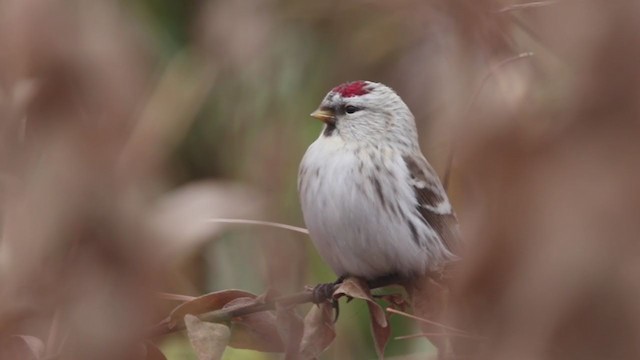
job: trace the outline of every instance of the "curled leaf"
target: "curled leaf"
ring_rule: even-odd
[[[221,359],[225,349],[229,342],[230,338],[230,331],[227,326],[220,324],[204,322],[199,319],[195,316],[187,314],[184,319],[189,340],[199,360],[216,360]]]
[[[383,358],[384,350],[389,339],[391,330],[385,313],[383,309],[373,298],[367,285],[363,280],[356,278],[346,278],[334,293],[334,298],[338,298],[342,296],[348,296],[354,298],[365,300],[367,303],[370,315],[372,333],[379,358]]]
[[[315,358],[321,354],[332,342],[336,336],[333,319],[333,310],[331,304],[327,303],[323,303],[313,306],[304,319],[304,329],[300,347],[300,352],[303,359],[310,359]]]
[[[285,360],[294,359],[299,359],[300,345],[302,339],[304,326],[303,320],[300,317],[295,311],[295,306],[283,306],[276,304],[276,325],[280,336],[283,340],[285,344]]]
[[[228,346],[241,349],[247,349],[268,352],[284,352],[284,344],[278,332],[277,320],[275,314],[270,311],[264,311],[236,317],[231,320],[231,338]],[[226,309],[231,309],[256,304],[258,300],[254,297],[245,297],[235,299],[231,301],[222,308]]]
[[[220,309],[232,301],[239,298],[256,298],[257,295],[241,290],[230,289],[207,294],[181,304],[174,309],[169,316],[167,326],[171,328],[175,327],[187,314],[196,315]]]
[[[354,298],[365,300],[369,304],[373,322],[382,327],[387,327],[388,325],[385,313],[382,307],[375,302],[367,285],[363,280],[356,278],[346,278],[334,293],[334,298],[338,298],[342,296],[348,296]]]
[[[367,302],[371,320],[371,329],[374,340],[375,345],[377,354],[381,360],[384,356],[384,351],[385,349],[391,334],[391,328],[385,316],[385,325],[381,325],[375,318],[379,312],[382,308],[376,303]]]
[[[424,276],[413,281],[408,289],[414,315],[418,318],[421,330],[426,334],[443,332],[442,330],[450,331],[463,332],[463,331],[444,325],[446,322],[447,309],[449,302],[449,288],[439,283],[429,276]],[[440,355],[445,357],[453,355],[452,343],[450,337],[433,336],[427,336],[432,344],[436,346]]]

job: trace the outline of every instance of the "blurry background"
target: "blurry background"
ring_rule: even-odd
[[[638,1],[600,1],[578,0],[532,2],[487,0],[315,1],[269,0],[99,1],[0,0],[0,210],[2,229],[0,247],[0,334],[10,345],[15,333],[41,338],[44,353],[67,359],[121,359],[138,334],[177,304],[156,298],[157,290],[193,296],[230,287],[261,293],[269,287],[283,293],[297,292],[306,284],[333,281],[334,275],[321,261],[305,235],[266,227],[206,222],[212,218],[245,218],[303,226],[296,193],[297,166],[307,146],[316,138],[322,125],[308,117],[328,90],[342,82],[361,79],[383,82],[395,89],[415,113],[424,153],[442,177],[447,171],[451,152],[455,153],[449,190],[469,246],[452,294],[450,321],[490,340],[458,343],[462,357],[501,359],[638,358],[640,327],[638,248],[640,163],[639,121],[640,7]],[[365,306],[353,303],[343,306],[336,339],[323,358],[375,358]],[[390,341],[386,355],[424,359],[435,351],[425,339]],[[195,359],[185,338],[179,334],[158,342],[168,359]],[[228,348],[228,359],[271,359],[279,356]],[[409,323],[393,317],[393,337],[418,332]]]

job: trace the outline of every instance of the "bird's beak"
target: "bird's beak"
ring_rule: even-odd
[[[310,116],[315,118],[326,123],[334,123],[335,121],[335,115],[333,111],[332,110],[324,109],[317,109],[317,110],[311,113]]]

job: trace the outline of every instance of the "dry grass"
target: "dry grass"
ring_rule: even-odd
[[[320,276],[308,263],[317,258],[298,235],[263,229],[250,234],[260,241],[233,243],[242,254],[240,264],[225,263],[225,250],[217,249],[220,264],[212,276],[193,257],[227,228],[212,218],[301,223],[295,199],[295,165],[316,129],[300,123],[328,87],[360,77],[387,82],[403,96],[418,116],[425,153],[444,175],[450,148],[455,153],[450,188],[468,246],[454,277],[443,320],[468,334],[451,338],[456,358],[491,359],[637,359],[640,355],[640,247],[640,193],[640,46],[640,4],[636,1],[565,0],[529,3],[483,0],[437,1],[330,1],[305,4],[282,0],[241,2],[220,0],[194,6],[184,50],[165,57],[137,11],[113,1],[7,0],[0,2],[0,359],[48,359],[161,359],[162,355],[143,345],[149,327],[176,305],[157,292],[203,293],[206,274],[210,288],[273,289],[287,293]],[[352,357],[367,344],[356,325],[337,330],[328,358]],[[392,353],[411,353],[391,340]]]

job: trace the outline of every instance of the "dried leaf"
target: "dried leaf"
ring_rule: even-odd
[[[303,334],[304,326],[303,320],[300,317],[295,311],[295,306],[280,306],[276,305],[276,325],[280,336],[283,340],[285,344],[285,354],[286,352],[285,360],[299,359],[300,355],[300,346]]]
[[[371,328],[377,352],[379,358],[383,358],[384,350],[389,339],[391,330],[387,320],[387,316],[383,309],[373,298],[367,285],[363,280],[355,278],[346,278],[334,293],[334,298],[338,298],[342,296],[348,296],[354,298],[365,300],[367,303],[371,320]]]
[[[0,349],[0,359],[12,359],[37,360],[42,358],[44,354],[45,346],[42,340],[33,336],[25,335],[13,335],[3,340]]]
[[[449,297],[449,291],[447,287],[438,283],[430,277],[426,276],[414,281],[409,288],[409,292],[413,309],[414,315],[420,318],[432,320],[430,322],[420,321],[419,324],[422,331],[428,334],[442,332],[442,327],[435,324],[439,323],[446,323],[445,318]],[[446,357],[452,355],[451,337],[433,336],[427,336],[430,342],[437,347],[440,355]]]
[[[278,332],[276,317],[274,313],[270,311],[264,311],[237,317],[231,320],[231,327],[232,335],[228,346],[241,349],[248,349],[266,352],[284,352],[284,344]],[[235,299],[224,306],[223,309],[231,309],[256,303],[255,297],[244,297]]]
[[[196,315],[211,311],[217,310],[222,308],[229,303],[238,298],[248,298],[255,299],[257,295],[241,290],[230,289],[211,293],[196,298],[192,300],[179,305],[170,313],[167,326],[170,328],[174,327],[188,314]]]
[[[375,344],[377,354],[380,359],[384,358],[384,351],[390,337],[391,333],[391,328],[385,316],[385,325],[381,325],[376,319],[377,315],[382,308],[377,303],[373,302],[367,302],[371,319],[371,329]]]
[[[373,306],[370,310],[372,315],[372,320],[379,325],[383,327],[388,326],[386,315],[382,307],[375,302],[367,285],[363,280],[355,278],[346,278],[334,293],[334,298],[338,298],[342,296],[348,296],[354,298],[361,299],[366,301]]]
[[[199,360],[216,360],[221,359],[225,349],[229,342],[231,334],[227,326],[220,324],[204,322],[199,319],[195,316],[187,314],[184,318],[185,323],[189,340]]]
[[[333,310],[330,303],[322,303],[317,306],[313,306],[304,319],[304,328],[303,335],[300,346],[300,352],[303,359],[310,359],[315,358],[321,354],[332,342],[336,336],[333,319]]]

